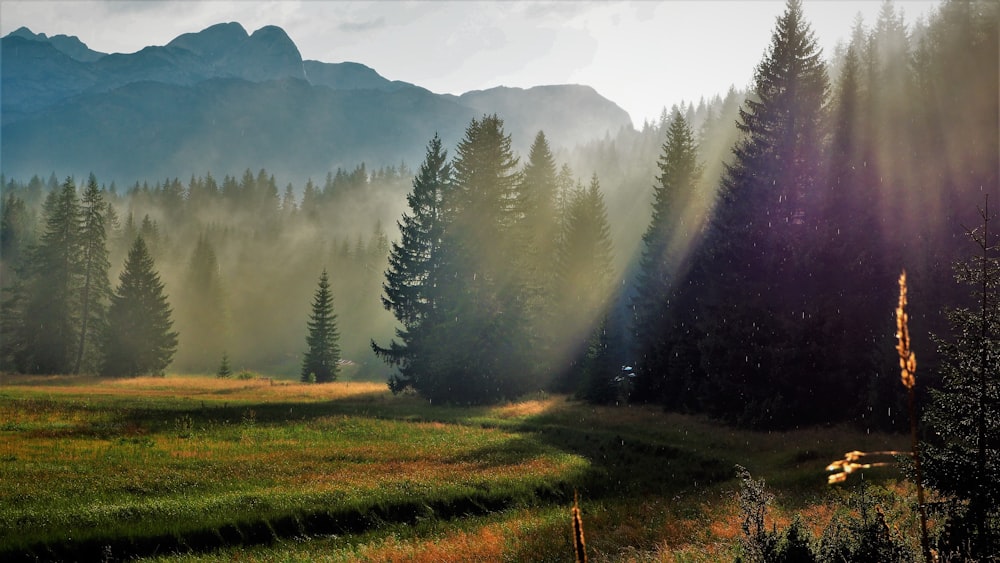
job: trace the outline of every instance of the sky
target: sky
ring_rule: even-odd
[[[35,33],[75,35],[95,51],[132,53],[148,45],[163,45],[182,33],[198,31],[216,23],[238,21],[251,33],[267,24],[283,27],[305,58],[329,62],[353,61],[370,66],[388,79],[408,81],[438,93],[455,94],[498,86],[527,87],[545,84],[586,84],[627,111],[638,128],[645,120],[655,121],[664,107],[725,93],[729,87],[746,88],[751,84],[754,68],[765,54],[775,22],[785,7],[782,0],[693,0],[576,2],[565,0],[538,2],[407,1],[249,0],[210,1],[121,0],[0,0],[0,36],[25,25]],[[858,12],[867,24],[874,23],[881,4],[879,0],[804,0],[804,11],[826,56],[831,56],[838,41],[847,38]],[[933,10],[937,3],[930,0],[896,0],[909,24]]]

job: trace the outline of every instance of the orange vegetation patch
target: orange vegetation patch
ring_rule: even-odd
[[[566,406],[565,398],[561,396],[538,400],[530,400],[512,403],[499,407],[493,410],[493,414],[503,419],[516,418],[540,415],[540,414],[551,411],[561,405]]]
[[[200,400],[241,400],[284,401],[291,399],[314,401],[386,397],[390,394],[385,384],[373,382],[339,382],[323,384],[306,384],[270,378],[262,378],[246,380],[224,379],[206,376],[172,375],[165,377],[144,377],[113,379],[88,376],[38,376],[4,375],[0,380],[0,387],[43,387],[47,393],[63,394],[114,395],[127,391],[129,396],[166,397],[183,396]]]
[[[503,532],[497,525],[489,525],[470,532],[458,531],[445,536],[423,541],[401,541],[391,537],[377,546],[359,548],[358,555],[362,560],[380,562],[427,562],[442,563],[476,561],[500,561],[503,557],[504,547],[507,541]]]

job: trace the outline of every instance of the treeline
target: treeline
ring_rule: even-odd
[[[431,141],[407,199],[409,210],[400,221],[401,238],[392,245],[382,301],[400,324],[394,339],[387,343],[371,342],[376,353],[399,370],[389,381],[393,392],[411,388],[433,401],[477,404],[512,398],[532,390],[552,388],[606,400],[612,367],[608,334],[610,303],[615,291],[610,228],[599,180],[595,174],[587,185],[575,181],[568,166],[558,168],[543,132],[538,133],[523,167],[513,152],[501,119],[495,115],[472,120],[451,161],[436,135]]]
[[[140,235],[161,276],[178,340],[171,371],[215,373],[224,353],[235,368],[298,376],[305,344],[309,298],[321,271],[326,267],[334,295],[343,297],[336,310],[341,323],[352,328],[339,339],[351,376],[384,378],[384,367],[372,355],[367,342],[372,335],[391,334],[391,318],[378,303],[379,286],[388,250],[388,236],[377,216],[396,213],[398,196],[409,182],[411,172],[403,165],[369,170],[362,164],[351,170],[339,169],[320,183],[278,190],[276,180],[264,170],[216,180],[210,174],[183,182],[173,179],[121,189],[114,184],[98,187],[96,178],[90,180],[102,201],[108,264],[106,279],[116,280],[135,239]],[[19,322],[16,301],[40,279],[31,273],[40,260],[39,251],[48,218],[44,200],[67,189],[52,176],[46,181],[36,177],[25,183],[4,179],[0,272],[8,331]],[[30,365],[15,361],[19,339],[4,338],[3,369],[44,373],[101,372],[99,358],[55,366]],[[59,316],[75,340],[84,328],[80,299],[74,297]],[[93,298],[98,311],[109,304],[109,295],[99,294]]]

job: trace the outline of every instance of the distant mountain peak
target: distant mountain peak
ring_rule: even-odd
[[[102,57],[106,54],[92,50],[76,36],[71,36],[60,34],[49,37],[44,33],[33,33],[27,26],[23,26],[6,35],[9,37],[20,37],[26,39],[50,44],[55,48],[70,57],[78,61],[85,62],[94,62]]]

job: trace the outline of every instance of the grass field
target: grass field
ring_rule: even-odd
[[[827,487],[824,467],[848,450],[904,449],[906,438],[837,428],[763,434],[738,431],[698,418],[665,413],[651,407],[593,407],[558,396],[538,396],[502,406],[466,408],[432,406],[414,396],[393,396],[379,383],[307,385],[267,379],[229,380],[192,376],[107,380],[89,378],[3,376],[0,380],[0,560],[157,558],[161,560],[329,561],[572,560],[569,512],[574,489],[579,491],[591,560],[709,561],[734,559],[740,532],[735,465],[740,463],[766,482],[777,498],[771,517],[779,527],[799,512],[817,537],[855,484]],[[914,538],[910,487],[890,468],[867,472],[897,533]]]

